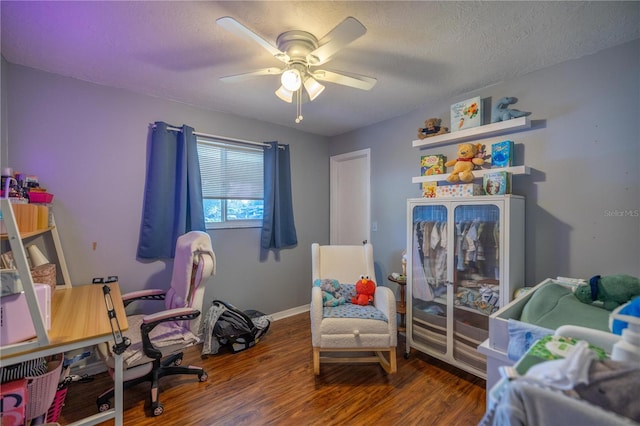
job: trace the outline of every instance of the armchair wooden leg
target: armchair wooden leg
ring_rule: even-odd
[[[314,374],[319,376],[320,372],[320,349],[315,347],[313,349],[313,362]]]
[[[390,369],[389,373],[396,373],[397,371],[396,351],[396,347],[390,349],[390,360],[389,362],[390,364]]]
[[[388,374],[392,374],[397,372],[397,367],[396,352],[395,348],[391,348],[388,352],[389,352],[389,359],[387,360],[385,356],[383,351],[377,351],[376,353],[379,359],[379,362],[381,366]]]
[[[334,355],[321,357],[320,348],[313,347],[313,367],[315,376],[320,374],[320,362],[327,363],[379,363],[386,373],[392,374],[397,372],[397,366],[396,347],[388,348],[376,348],[368,350],[365,348],[339,348],[327,350],[331,352],[365,352],[369,354],[368,356],[339,357]],[[387,351],[389,354],[387,359],[386,355]]]

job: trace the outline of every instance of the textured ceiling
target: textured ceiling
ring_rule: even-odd
[[[95,1],[3,1],[0,8],[2,54],[9,62],[83,80],[182,102],[210,110],[227,112],[323,135],[332,136],[403,114],[434,101],[446,102],[464,93],[632,40],[640,38],[640,2],[417,2],[375,1],[330,2],[310,1],[301,2],[267,1],[254,2],[120,1],[103,2]],[[379,83],[369,92],[328,83],[325,91],[315,100],[303,104],[304,122],[295,125],[295,107],[278,99],[273,93],[279,86],[279,76],[265,76],[234,84],[219,82],[219,77],[282,65],[258,45],[237,37],[216,25],[215,19],[230,15],[272,43],[281,32],[296,29],[308,31],[320,38],[348,16],[354,16],[367,27],[367,33],[339,52],[322,68],[376,77]]]

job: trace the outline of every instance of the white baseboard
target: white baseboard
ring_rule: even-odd
[[[310,304],[308,304],[293,308],[270,315],[273,319],[273,321],[276,321],[282,319],[302,313],[307,312],[309,312],[310,308]]]
[[[75,365],[72,364],[70,374],[84,376],[91,376],[105,372],[107,369],[106,365],[100,360],[96,358],[95,353],[94,355],[86,359],[86,362],[80,362]],[[270,315],[274,322],[282,319],[306,312],[310,310],[309,304],[308,304],[278,312]]]

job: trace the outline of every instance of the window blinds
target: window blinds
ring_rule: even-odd
[[[198,152],[200,163],[203,198],[250,200],[262,200],[264,196],[263,191],[263,149],[215,141],[203,140],[198,138]]]

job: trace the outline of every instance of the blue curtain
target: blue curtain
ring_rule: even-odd
[[[291,187],[290,154],[289,145],[280,145],[276,142],[268,142],[268,146],[264,148],[264,202],[263,223],[261,237],[261,248],[266,249],[278,249],[292,247],[297,245],[297,236],[294,222]]]
[[[191,230],[205,231],[201,181],[196,139],[192,128],[183,124],[181,131],[168,130],[169,125],[163,122],[156,122],[152,132],[149,150],[141,228],[137,254],[138,258],[147,259],[174,258],[177,237]]]

